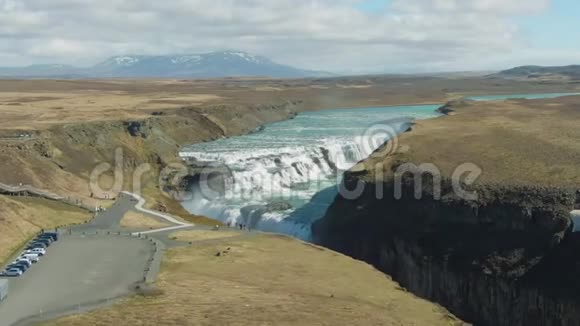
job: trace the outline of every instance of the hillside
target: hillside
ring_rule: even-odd
[[[90,212],[71,206],[54,201],[39,198],[15,197],[0,195],[0,229],[2,232],[0,239],[0,264],[5,262],[24,242],[28,240],[42,229],[48,229],[63,225],[83,223],[91,218]]]
[[[536,66],[525,66],[517,67],[499,72],[496,76],[502,77],[513,78],[540,79],[565,79],[576,80],[580,79],[580,65],[571,65],[569,66],[556,66],[552,67]]]
[[[238,51],[224,51],[200,54],[180,55],[162,55],[156,56],[138,55],[116,56],[108,59],[91,67],[83,68],[64,65],[34,65],[26,67],[0,68],[0,77],[14,77],[93,78],[203,78],[260,76],[269,77],[305,77],[328,76],[327,73],[305,70],[276,63],[267,58]]]

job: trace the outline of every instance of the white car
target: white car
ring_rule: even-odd
[[[25,254],[37,254],[39,256],[44,256],[46,254],[46,250],[42,248],[34,248],[36,249],[27,250],[26,249]]]
[[[27,253],[20,255],[19,259],[26,259],[30,261],[32,263],[37,263],[39,260],[39,255],[37,254],[25,254]]]
[[[4,274],[5,276],[16,277],[22,276],[23,272],[21,270],[14,268],[12,269],[8,269]]]

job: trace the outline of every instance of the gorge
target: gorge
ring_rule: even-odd
[[[464,320],[479,325],[576,325],[580,323],[578,290],[580,285],[578,280],[580,243],[569,212],[578,207],[579,173],[576,164],[580,158],[580,150],[575,143],[579,133],[573,127],[580,117],[576,109],[578,97],[532,101],[520,100],[501,103],[462,102],[446,106],[447,117],[430,121],[401,136],[398,141],[410,147],[410,151],[370,157],[345,174],[343,186],[349,189],[364,183],[364,194],[353,200],[337,197],[322,220],[316,221],[313,230],[315,242],[372,264],[415,294],[441,304]],[[424,181],[419,187],[413,174],[402,176],[402,199],[395,200],[396,170],[402,163],[418,164],[429,161],[438,167],[442,177],[440,200],[434,194],[436,179],[427,173],[419,176]],[[478,195],[475,199],[466,200],[454,191],[451,178],[455,167],[466,160],[475,163],[483,170],[480,178],[468,189]],[[376,175],[376,164],[384,165],[383,175]],[[421,194],[419,199],[414,198],[418,187]]]
[[[264,231],[285,233],[314,242],[373,264],[414,293],[441,304],[465,320],[481,325],[573,325],[578,323],[575,273],[579,241],[569,214],[576,207],[578,183],[573,164],[577,147],[565,140],[566,148],[556,148],[549,140],[561,137],[559,130],[569,130],[578,115],[570,108],[576,97],[559,98],[568,94],[534,94],[527,97],[538,101],[512,100],[505,102],[465,102],[453,104],[441,111],[449,117],[423,122],[419,120],[438,116],[434,106],[347,110],[299,114],[294,120],[268,125],[252,134],[189,147],[181,153],[199,164],[218,162],[228,167],[230,196],[215,200],[200,199],[183,204],[190,212],[208,215],[226,222],[247,224]],[[420,200],[414,199],[415,183],[408,175],[403,177],[402,200],[394,200],[394,170],[404,162],[434,162],[442,171],[441,200],[434,199],[432,179],[424,178]],[[479,195],[476,200],[466,200],[456,196],[451,185],[452,168],[468,159],[483,167],[483,177],[470,189]],[[397,138],[397,150],[380,151],[384,142],[391,138],[384,133],[365,152],[356,142],[375,121],[386,122],[397,134],[413,129]],[[362,195],[349,201],[337,194],[336,183],[345,171],[341,186],[350,189],[360,182],[365,185]],[[556,109],[570,121],[548,120],[550,128],[540,125],[537,118]],[[384,180],[373,175],[377,162],[385,165]],[[474,100],[503,100],[513,96],[474,97]],[[326,126],[334,141],[316,135]],[[231,194],[246,189],[250,196],[231,199]],[[297,137],[288,142],[286,131],[290,125]],[[328,114],[335,118],[328,124],[321,123]],[[540,158],[536,159],[538,144],[542,145]],[[565,134],[564,139],[574,139],[574,134]],[[265,183],[255,175],[268,176]],[[376,149],[385,155],[371,155]],[[561,170],[553,170],[556,162]],[[266,198],[251,196],[267,194]],[[393,146],[392,141],[383,146]]]
[[[221,196],[208,199],[200,190],[200,184],[193,185],[193,199],[183,202],[184,207],[194,214],[205,215],[233,224],[243,224],[265,231],[284,233],[306,240],[310,240],[310,224],[323,215],[337,193],[336,186],[345,171],[369,155],[387,140],[409,129],[415,119],[424,119],[438,116],[436,104],[415,106],[346,109],[299,113],[294,119],[269,124],[250,134],[192,145],[183,149],[180,155],[198,165],[221,166],[228,172]]]

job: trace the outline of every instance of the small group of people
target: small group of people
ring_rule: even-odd
[[[226,225],[229,228],[239,228],[239,230],[244,230],[251,231],[250,228],[250,226],[245,224],[239,223],[227,222]]]

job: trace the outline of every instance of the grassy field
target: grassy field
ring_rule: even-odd
[[[268,79],[166,80],[12,80],[0,82],[0,182],[31,184],[63,195],[92,200],[87,181],[91,171],[102,162],[114,163],[115,150],[124,150],[125,189],[130,189],[132,170],[143,163],[151,163],[153,172],[146,178],[142,192],[149,208],[173,214],[193,223],[215,225],[215,220],[189,214],[177,201],[163,195],[157,183],[157,170],[179,159],[175,156],[181,146],[247,132],[265,122],[288,118],[275,103],[299,103],[297,111],[352,107],[362,107],[444,102],[466,95],[561,92],[578,92],[580,86],[570,83],[539,83],[487,78],[440,78],[421,76],[365,76],[323,79],[272,80]],[[240,237],[227,234],[224,240],[215,239],[215,234],[175,235],[186,241],[212,240],[188,248],[170,249],[157,285],[164,294],[154,297],[136,297],[116,306],[86,315],[66,318],[50,325],[257,325],[333,325],[354,324],[387,325],[444,325],[458,322],[439,307],[409,294],[379,272],[367,265],[328,251],[286,238],[273,236]],[[400,138],[399,153],[377,158],[368,163],[406,161],[435,164],[448,176],[459,163],[471,162],[483,168],[482,181],[501,182],[577,184],[580,180],[580,151],[578,147],[580,114],[576,111],[579,101],[577,97],[568,99],[482,103],[457,108],[453,115],[420,123]],[[39,228],[87,220],[86,214],[41,201],[0,197],[0,228],[7,231],[0,241],[0,257],[8,255]],[[128,132],[128,123],[145,120],[137,136]],[[133,215],[125,223],[141,225],[151,223]],[[32,137],[21,139],[20,135],[29,131]],[[262,103],[267,107],[243,107]],[[202,107],[194,110],[177,108]]]
[[[384,177],[392,176],[398,163],[406,162],[435,164],[444,176],[451,176],[456,167],[464,163],[473,163],[483,171],[478,181],[482,183],[519,185],[566,186],[578,187],[580,183],[580,127],[580,109],[580,95],[562,98],[539,100],[516,100],[493,102],[474,102],[453,106],[451,114],[435,119],[417,122],[412,131],[398,137],[397,152],[386,155],[379,154],[365,163],[368,169],[373,170],[377,163],[384,163]]]
[[[122,218],[120,223],[121,227],[130,228],[149,228],[153,229],[166,227],[171,225],[167,224],[169,223],[164,223],[154,218],[145,215],[139,212],[132,211],[128,211]]]
[[[178,162],[177,152],[181,146],[249,132],[263,123],[289,118],[296,111],[425,103],[441,103],[464,95],[553,92],[577,92],[579,85],[571,83],[538,83],[478,77],[377,76],[282,80],[257,78],[192,80],[0,80],[0,113],[3,118],[0,122],[0,181],[9,184],[29,184],[65,196],[75,197],[92,204],[94,200],[87,182],[92,171],[103,162],[114,164],[116,149],[122,149],[126,169],[124,189],[130,190],[132,170],[142,163],[152,163],[152,179],[158,179],[155,173],[169,163]],[[210,220],[188,214],[176,201],[160,196],[159,185],[155,184],[156,189],[142,189],[153,208],[167,211],[195,223],[212,224]],[[140,125],[139,134],[130,134],[128,126],[134,123]],[[291,109],[281,107],[290,101],[294,104]]]
[[[4,118],[0,122],[0,131],[9,136],[23,130],[41,130],[56,124],[97,121],[113,121],[144,118],[152,112],[187,106],[203,106],[229,104],[265,104],[288,100],[302,100],[306,109],[316,109],[430,103],[443,103],[450,99],[469,94],[488,94],[578,91],[577,85],[565,82],[543,83],[534,83],[510,80],[468,77],[447,78],[420,76],[362,76],[321,79],[294,79],[288,80],[266,79],[160,80],[0,80],[0,112]]]
[[[143,195],[147,200],[146,205],[145,203],[146,208],[167,213],[180,218],[186,222],[198,225],[210,226],[221,225],[222,223],[204,216],[194,215],[190,213],[177,201],[172,198],[167,196],[167,194],[161,192],[157,185],[154,181],[149,181],[143,190]]]
[[[237,237],[235,236],[246,235],[243,233],[226,229],[225,230],[217,231],[201,230],[193,232],[189,231],[184,231],[176,232],[171,236],[176,240],[187,242],[199,241],[208,240],[223,239],[231,237]]]
[[[4,262],[31,237],[42,229],[49,229],[60,225],[64,225],[74,223],[82,223],[91,217],[89,212],[57,202],[36,198],[0,196],[0,229],[2,233],[0,237],[0,262]]]
[[[161,292],[157,296],[132,298],[111,307],[83,315],[73,316],[44,324],[45,326],[126,325],[327,325],[454,325],[461,323],[441,307],[416,297],[405,291],[383,274],[366,264],[318,247],[285,237],[272,235],[254,235],[232,238],[228,232],[222,240],[196,243],[191,247],[170,249],[166,256],[156,285]],[[180,239],[198,240],[208,237],[208,233],[198,234],[192,231],[175,234]],[[213,232],[211,238],[215,239],[220,232]]]

